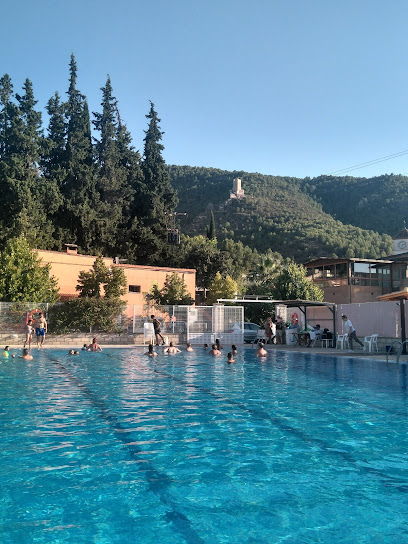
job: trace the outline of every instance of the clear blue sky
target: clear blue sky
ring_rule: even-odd
[[[203,0],[62,0],[17,0],[3,3],[0,42],[0,72],[10,74],[16,90],[20,89],[26,77],[31,78],[41,110],[56,90],[63,96],[68,86],[68,65],[71,52],[75,54],[78,66],[78,88],[87,96],[91,111],[99,110],[101,90],[109,73],[121,114],[132,134],[135,147],[142,150],[149,100],[154,101],[164,132],[165,160],[170,164],[201,166],[270,174],[312,177],[408,150],[408,43],[408,2],[404,0]],[[367,177],[384,173],[408,173],[407,154],[349,173]]]

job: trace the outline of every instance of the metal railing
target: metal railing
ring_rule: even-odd
[[[407,344],[408,344],[408,340],[407,340],[403,342],[398,342],[401,344],[399,349],[397,353],[397,355],[396,362],[399,363],[400,357],[401,356],[404,349],[404,345]]]
[[[397,353],[397,357],[396,362],[399,362],[399,358],[402,352],[402,342],[400,341],[394,341],[390,346],[386,346],[390,348],[387,350],[386,348],[386,361],[388,364],[389,360],[389,355],[391,354],[393,346],[395,345],[399,345],[399,347]]]

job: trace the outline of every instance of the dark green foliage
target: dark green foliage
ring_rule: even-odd
[[[142,169],[144,177],[144,183],[139,197],[136,201],[132,213],[142,220],[139,232],[135,232],[135,240],[137,247],[137,256],[139,261],[152,263],[165,264],[169,257],[169,249],[167,241],[168,214],[173,212],[177,202],[176,194],[171,185],[169,175],[162,154],[164,147],[160,142],[163,134],[159,125],[160,121],[154,108],[152,101],[150,110],[146,117],[149,121],[148,128],[145,132],[144,145],[144,153],[142,163]]]
[[[56,278],[50,275],[50,266],[42,264],[37,252],[31,250],[25,237],[22,234],[20,237],[9,239],[5,247],[0,253],[0,300],[8,302],[17,302],[21,301],[30,302],[55,302],[58,298],[58,291]]]
[[[277,300],[308,300],[323,301],[323,291],[316,285],[306,278],[306,271],[304,267],[298,266],[294,263],[290,263],[289,265],[285,266],[278,276],[274,279],[274,287],[272,291],[273,298]]]
[[[98,241],[100,241],[100,249],[106,254],[112,256],[122,250],[129,219],[130,207],[135,191],[135,183],[140,177],[139,156],[134,154],[133,149],[130,144],[130,136],[120,119],[116,99],[113,95],[111,81],[108,75],[105,87],[102,88],[102,113],[94,113],[95,120],[93,122],[95,128],[100,134],[100,138],[96,140],[94,148],[97,162],[97,182],[96,186],[100,201],[99,212],[104,221],[98,221]],[[117,235],[122,232],[122,237]]]
[[[24,94],[12,95],[13,88],[9,76],[5,75],[0,80],[0,189],[2,213],[0,219],[0,244],[4,245],[5,241],[11,237],[24,234],[31,244],[41,248],[49,247],[52,243],[53,226],[47,219],[44,209],[47,205],[47,187],[40,175],[38,166],[40,158],[40,150],[42,141],[41,120],[41,114],[35,110],[36,103],[31,82],[26,80],[23,87]]]
[[[120,332],[118,325],[118,318],[125,309],[126,303],[118,299],[96,298],[75,298],[54,306],[49,311],[49,332],[62,334],[76,332],[90,332],[94,331],[107,332]]]
[[[216,234],[215,221],[213,211],[211,211],[211,215],[209,227],[207,229],[207,238],[211,240],[216,240]]]
[[[157,283],[154,283],[147,297],[149,300],[153,300],[157,305],[191,305],[194,301],[189,294],[184,279],[175,272],[167,275],[162,289],[159,289]]]
[[[85,252],[91,252],[95,245],[100,228],[101,219],[98,215],[100,208],[100,196],[97,191],[93,154],[89,113],[86,97],[76,88],[77,68],[75,59],[72,54],[70,65],[70,82],[66,107],[67,138],[66,153],[67,158],[66,167],[67,176],[63,184],[62,191],[65,198],[64,205],[63,226],[69,230],[71,238],[70,242],[78,244]]]
[[[97,257],[90,272],[82,271],[80,272],[76,289],[79,293],[79,298],[100,298],[104,295],[107,298],[111,299],[118,298],[125,293],[126,281],[125,275],[122,269],[114,267],[110,268],[107,267],[102,257]]]
[[[182,236],[181,253],[177,262],[178,266],[188,268],[195,268],[197,272],[196,275],[196,283],[198,287],[208,288],[214,279],[217,272],[219,272],[223,275],[229,274],[233,268],[232,262],[228,254],[217,249],[216,240],[210,240],[202,235],[190,238]]]
[[[408,219],[408,176],[387,174],[372,178],[366,178],[322,176],[313,179],[307,178],[301,181],[300,185],[303,190],[321,204],[324,211],[344,223],[348,223],[366,229],[370,229],[379,233],[394,236],[400,231],[403,225],[403,221]]]

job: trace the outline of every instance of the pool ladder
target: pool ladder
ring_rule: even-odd
[[[388,358],[393,346],[395,345],[399,345],[399,346],[396,357],[396,362],[399,363],[400,357],[402,353],[404,345],[407,344],[408,344],[408,340],[407,340],[403,342],[399,341],[395,341],[391,344],[390,348],[391,348],[388,352],[387,350],[386,358],[387,364],[388,362]]]

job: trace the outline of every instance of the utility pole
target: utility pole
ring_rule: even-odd
[[[177,225],[177,217],[180,216],[188,217],[188,213],[176,212],[165,212],[166,217],[167,237],[167,241],[169,245],[174,246],[180,246],[180,229]],[[174,256],[175,252],[173,249],[172,254],[172,264],[174,267],[174,260],[175,262]]]

